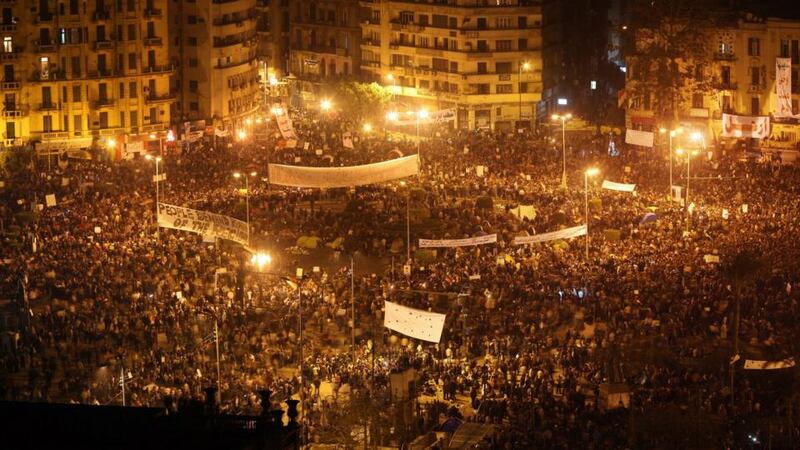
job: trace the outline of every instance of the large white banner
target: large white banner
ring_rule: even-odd
[[[771,370],[791,368],[795,366],[795,362],[793,358],[788,358],[784,360],[775,361],[757,360],[745,360],[744,369],[753,370]]]
[[[420,124],[435,123],[442,123],[456,120],[456,110],[452,108],[430,112],[426,118],[418,120]],[[406,118],[401,117],[400,119],[393,122],[394,124],[402,126],[416,125],[417,119],[415,116],[411,115]]]
[[[269,164],[269,179],[271,184],[298,187],[321,188],[331,188],[357,186],[383,182],[415,175],[419,172],[419,163],[418,154],[378,163],[356,166],[338,167],[316,167],[294,166]]]
[[[419,239],[419,248],[447,248],[460,247],[473,246],[493,243],[497,243],[497,235],[495,234],[461,239],[447,239],[439,240]]]
[[[158,203],[158,226],[201,234],[206,238],[218,238],[231,240],[246,245],[248,240],[248,228],[247,223],[227,216],[207,212],[163,203]]]
[[[742,116],[727,114],[722,114],[722,137],[735,137],[739,138],[744,137],[763,139],[769,136],[769,116]]]
[[[628,184],[613,182],[608,180],[604,180],[602,184],[602,189],[613,190],[623,192],[634,192],[636,185],[634,184]]]
[[[648,147],[653,147],[654,138],[654,134],[651,132],[629,129],[627,129],[625,142],[628,144],[641,146]]]
[[[776,90],[777,98],[776,109],[773,115],[777,118],[792,118],[799,117],[793,114],[792,105],[792,99],[791,84],[792,80],[791,69],[791,58],[776,58]]]
[[[565,239],[582,236],[587,234],[587,225],[581,225],[574,227],[568,228],[552,232],[538,234],[531,236],[519,236],[514,238],[514,245],[520,245],[537,243],[550,241],[554,240]]]
[[[445,314],[434,313],[422,310],[406,307],[389,301],[385,301],[385,307],[384,326],[388,328],[413,338],[431,342],[439,343],[446,317]]]
[[[287,114],[282,114],[275,117],[279,130],[281,134],[284,139],[291,139],[296,140],[297,136],[293,128],[293,125],[291,120]]]

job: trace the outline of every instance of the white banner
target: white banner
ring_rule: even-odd
[[[384,326],[388,328],[413,338],[436,343],[440,342],[446,315],[407,307],[389,301],[385,301],[385,307]]]
[[[635,130],[631,129],[627,129],[625,142],[628,144],[641,146],[648,147],[653,147],[654,138],[654,134],[651,132]]]
[[[276,121],[280,132],[283,138],[286,139],[296,140],[297,136],[293,128],[293,124],[287,113],[286,114],[276,116]]]
[[[158,225],[162,227],[197,233],[207,237],[212,237],[231,240],[246,246],[248,238],[248,228],[247,223],[227,216],[162,203],[158,203]]]
[[[794,358],[789,358],[777,361],[755,360],[745,360],[744,369],[753,370],[771,370],[791,368],[795,366]]]
[[[192,131],[188,132],[185,136],[185,140],[189,142],[189,143],[193,143],[199,140],[203,137],[204,133],[204,131],[200,130],[198,131]]]
[[[218,137],[222,138],[224,137],[228,137],[230,133],[230,131],[226,129],[215,128],[214,131],[215,136]]]
[[[445,248],[460,247],[473,246],[493,243],[497,243],[497,235],[495,234],[461,239],[447,239],[439,240],[419,239],[419,248]]]
[[[602,184],[602,189],[613,190],[623,192],[634,192],[636,185],[634,184],[628,184],[613,182],[608,180],[604,180]]]
[[[735,138],[745,137],[763,139],[769,136],[769,116],[742,116],[727,114],[722,114],[722,137],[737,137]]]
[[[160,174],[152,176],[152,180],[154,183],[157,182],[161,182],[166,181],[167,177],[167,174],[165,173],[160,173]]]
[[[298,187],[321,188],[331,188],[357,186],[378,183],[415,175],[419,172],[419,159],[417,154],[410,156],[377,163],[357,166],[337,167],[326,168],[322,167],[310,167],[269,164],[269,179],[271,184]]]
[[[452,108],[430,112],[426,118],[419,120],[419,124],[436,123],[442,123],[456,120],[456,110]],[[417,124],[417,120],[416,116],[411,115],[409,119],[404,119],[402,118],[393,122],[394,124],[402,126],[415,125]]]
[[[776,80],[775,84],[777,97],[776,108],[774,115],[775,118],[795,118],[800,117],[800,114],[794,116],[792,108],[792,98],[791,85],[792,81],[791,66],[791,58],[776,58]]]
[[[525,218],[532,220],[536,218],[536,211],[534,205],[519,205],[518,207],[510,210],[512,214],[521,220]]]
[[[587,225],[581,225],[574,227],[568,228],[557,231],[533,235],[534,236],[519,236],[514,239],[514,245],[520,245],[537,243],[555,240],[572,238],[582,236],[587,234]]]

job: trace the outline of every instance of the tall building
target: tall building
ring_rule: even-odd
[[[499,1],[477,0],[361,0],[362,12],[361,69],[366,77],[391,87],[400,102],[437,109],[456,108],[459,127],[490,127],[510,130],[517,127],[528,127],[534,119],[537,103],[542,100],[543,82],[542,72],[543,26],[542,2],[534,0],[509,0]]]
[[[744,17],[724,23],[706,31],[705,61],[679,61],[680,67],[694,67],[690,74],[676,96],[676,111],[670,118],[659,112],[659,102],[664,102],[664,94],[646,88],[659,72],[650,67],[635,52],[627,57],[627,73],[624,105],[626,112],[626,126],[633,128],[651,130],[668,125],[676,119],[682,126],[704,131],[708,140],[726,141],[722,136],[722,113],[744,116],[771,116],[777,110],[776,77],[776,57],[791,58],[791,105],[795,115],[800,114],[800,79],[800,21],[774,18],[762,19],[749,14]],[[797,119],[778,119],[771,117],[770,140],[755,143],[764,147],[796,149],[800,146],[800,126]],[[634,41],[641,43],[642,38],[637,36]]]
[[[179,64],[173,84],[178,96],[174,112],[175,122],[189,122],[204,121],[205,125],[227,130],[235,130],[252,120],[260,103],[257,23],[258,15],[256,0],[170,0],[170,55]]]
[[[170,121],[170,103],[174,100],[169,81],[175,67],[168,61],[166,0],[42,0],[34,2],[23,0],[3,0],[0,4],[2,23],[0,28],[3,44],[0,62],[3,66],[2,82],[3,110],[0,120],[4,147],[13,147],[31,143],[40,151],[98,146],[114,149],[109,156],[118,156],[125,147],[143,149],[139,142],[157,146]]]
[[[258,0],[257,4],[258,16],[257,30],[259,38],[259,48],[258,52],[267,69],[267,78],[262,77],[262,81],[273,77],[277,79],[289,74],[289,33],[290,29],[289,0]]]
[[[295,0],[290,2],[290,43],[291,47],[290,58],[290,71],[301,80],[307,80],[339,75],[349,76],[359,73],[361,54],[360,42],[362,34],[359,21],[359,2],[355,0]]]

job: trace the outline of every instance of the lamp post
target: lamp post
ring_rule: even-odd
[[[685,200],[684,204],[686,212],[686,232],[688,233],[690,229],[690,219],[691,215],[690,204],[689,189],[690,191],[690,168],[691,166],[690,162],[692,157],[697,155],[700,153],[696,150],[689,151],[685,151],[680,148],[675,151],[676,154],[681,155],[686,154],[686,166],[687,170],[686,175],[686,189]]]
[[[665,128],[660,128],[659,131],[662,134],[666,134],[668,131],[669,149],[668,147],[669,161],[669,186],[668,195],[670,198],[672,194],[673,176],[673,163],[672,159],[673,149],[673,139],[678,135],[683,133],[683,127],[679,127],[674,129],[668,130]]]
[[[562,188],[567,188],[566,167],[566,159],[565,136],[565,122],[573,117],[570,112],[566,114],[554,114],[551,116],[552,120],[561,122],[562,138],[562,171],[561,184]]]
[[[585,257],[587,264],[589,259],[589,223],[588,198],[588,178],[595,175],[599,174],[599,169],[595,168],[590,168],[584,171],[584,182],[585,204],[585,220],[587,231],[585,237]]]
[[[250,246],[250,215],[249,210],[250,208],[249,203],[250,199],[249,182],[249,175],[254,177],[258,174],[256,172],[244,173],[239,172],[234,172],[233,177],[237,179],[243,177],[245,181],[246,199],[246,211],[247,233],[247,242]]]
[[[148,154],[144,156],[146,160],[155,160],[155,175],[154,179],[156,188],[156,204],[155,208],[156,212],[156,218],[157,234],[158,232],[158,219],[157,214],[158,216],[159,198],[159,184],[160,180],[159,169],[159,163],[161,162],[162,158],[159,156],[154,157]]]
[[[519,105],[519,116],[518,121],[521,122],[522,120],[522,88],[521,90],[522,84],[521,78],[523,73],[521,72],[529,70],[530,66],[530,62],[523,62],[518,65],[518,83]]]
[[[392,84],[392,101],[394,101],[395,100],[396,84],[395,78],[392,73],[390,73],[386,75],[386,79]]]
[[[410,205],[409,207],[410,201],[410,188],[406,192],[407,196],[406,197],[406,217],[407,251],[407,263],[411,261],[410,254]],[[400,181],[400,185],[405,188],[406,186],[406,181]]]
[[[417,149],[418,155],[420,152],[420,119],[427,119],[429,115],[428,111],[424,109],[421,109],[415,113],[416,121],[416,129],[417,145]]]

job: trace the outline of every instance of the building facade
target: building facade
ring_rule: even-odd
[[[332,76],[350,76],[359,74],[361,56],[360,43],[362,34],[359,21],[359,2],[355,0],[299,0],[290,2],[290,43],[291,47],[289,67],[292,73],[302,80],[311,80]]]
[[[399,102],[436,109],[456,108],[458,127],[486,127],[509,129],[530,126],[535,119],[536,104],[541,101],[543,88],[542,39],[542,2],[521,0],[488,1],[484,0],[403,1],[395,0],[362,0],[361,70],[364,77],[391,87]]]
[[[205,125],[224,130],[236,130],[253,119],[259,107],[261,96],[258,78],[259,64],[257,25],[258,15],[256,0],[170,0],[170,54],[179,66],[172,86],[177,93],[174,113],[176,123],[205,121]]]
[[[800,138],[800,126],[797,119],[777,119],[771,116],[777,108],[776,82],[776,57],[791,58],[791,76],[792,108],[795,115],[800,114],[800,76],[800,21],[776,19],[760,19],[751,15],[707,32],[707,60],[700,64],[689,62],[701,72],[694,78],[701,78],[710,83],[706,89],[691,91],[687,90],[678,103],[677,120],[682,126],[705,131],[708,140],[729,141],[722,137],[722,113],[744,116],[770,116],[771,128],[769,139],[755,143],[761,147],[797,149]],[[653,110],[658,92],[640,93],[634,96],[628,95],[624,102],[626,113],[626,126],[639,129],[656,129],[675,119],[660,117]],[[629,63],[626,80],[626,92],[638,91],[634,87],[643,80],[642,68],[634,55],[627,59]]]
[[[167,0],[44,0],[33,2],[22,0],[3,0],[0,4],[2,19],[0,30],[3,42],[0,63],[3,67],[2,81],[3,111],[0,120],[4,147],[9,148],[32,143],[41,151],[104,146],[118,155],[127,145],[139,142],[157,145],[167,131],[171,118],[169,105],[176,99],[170,88],[170,77],[175,70],[167,51]]]

